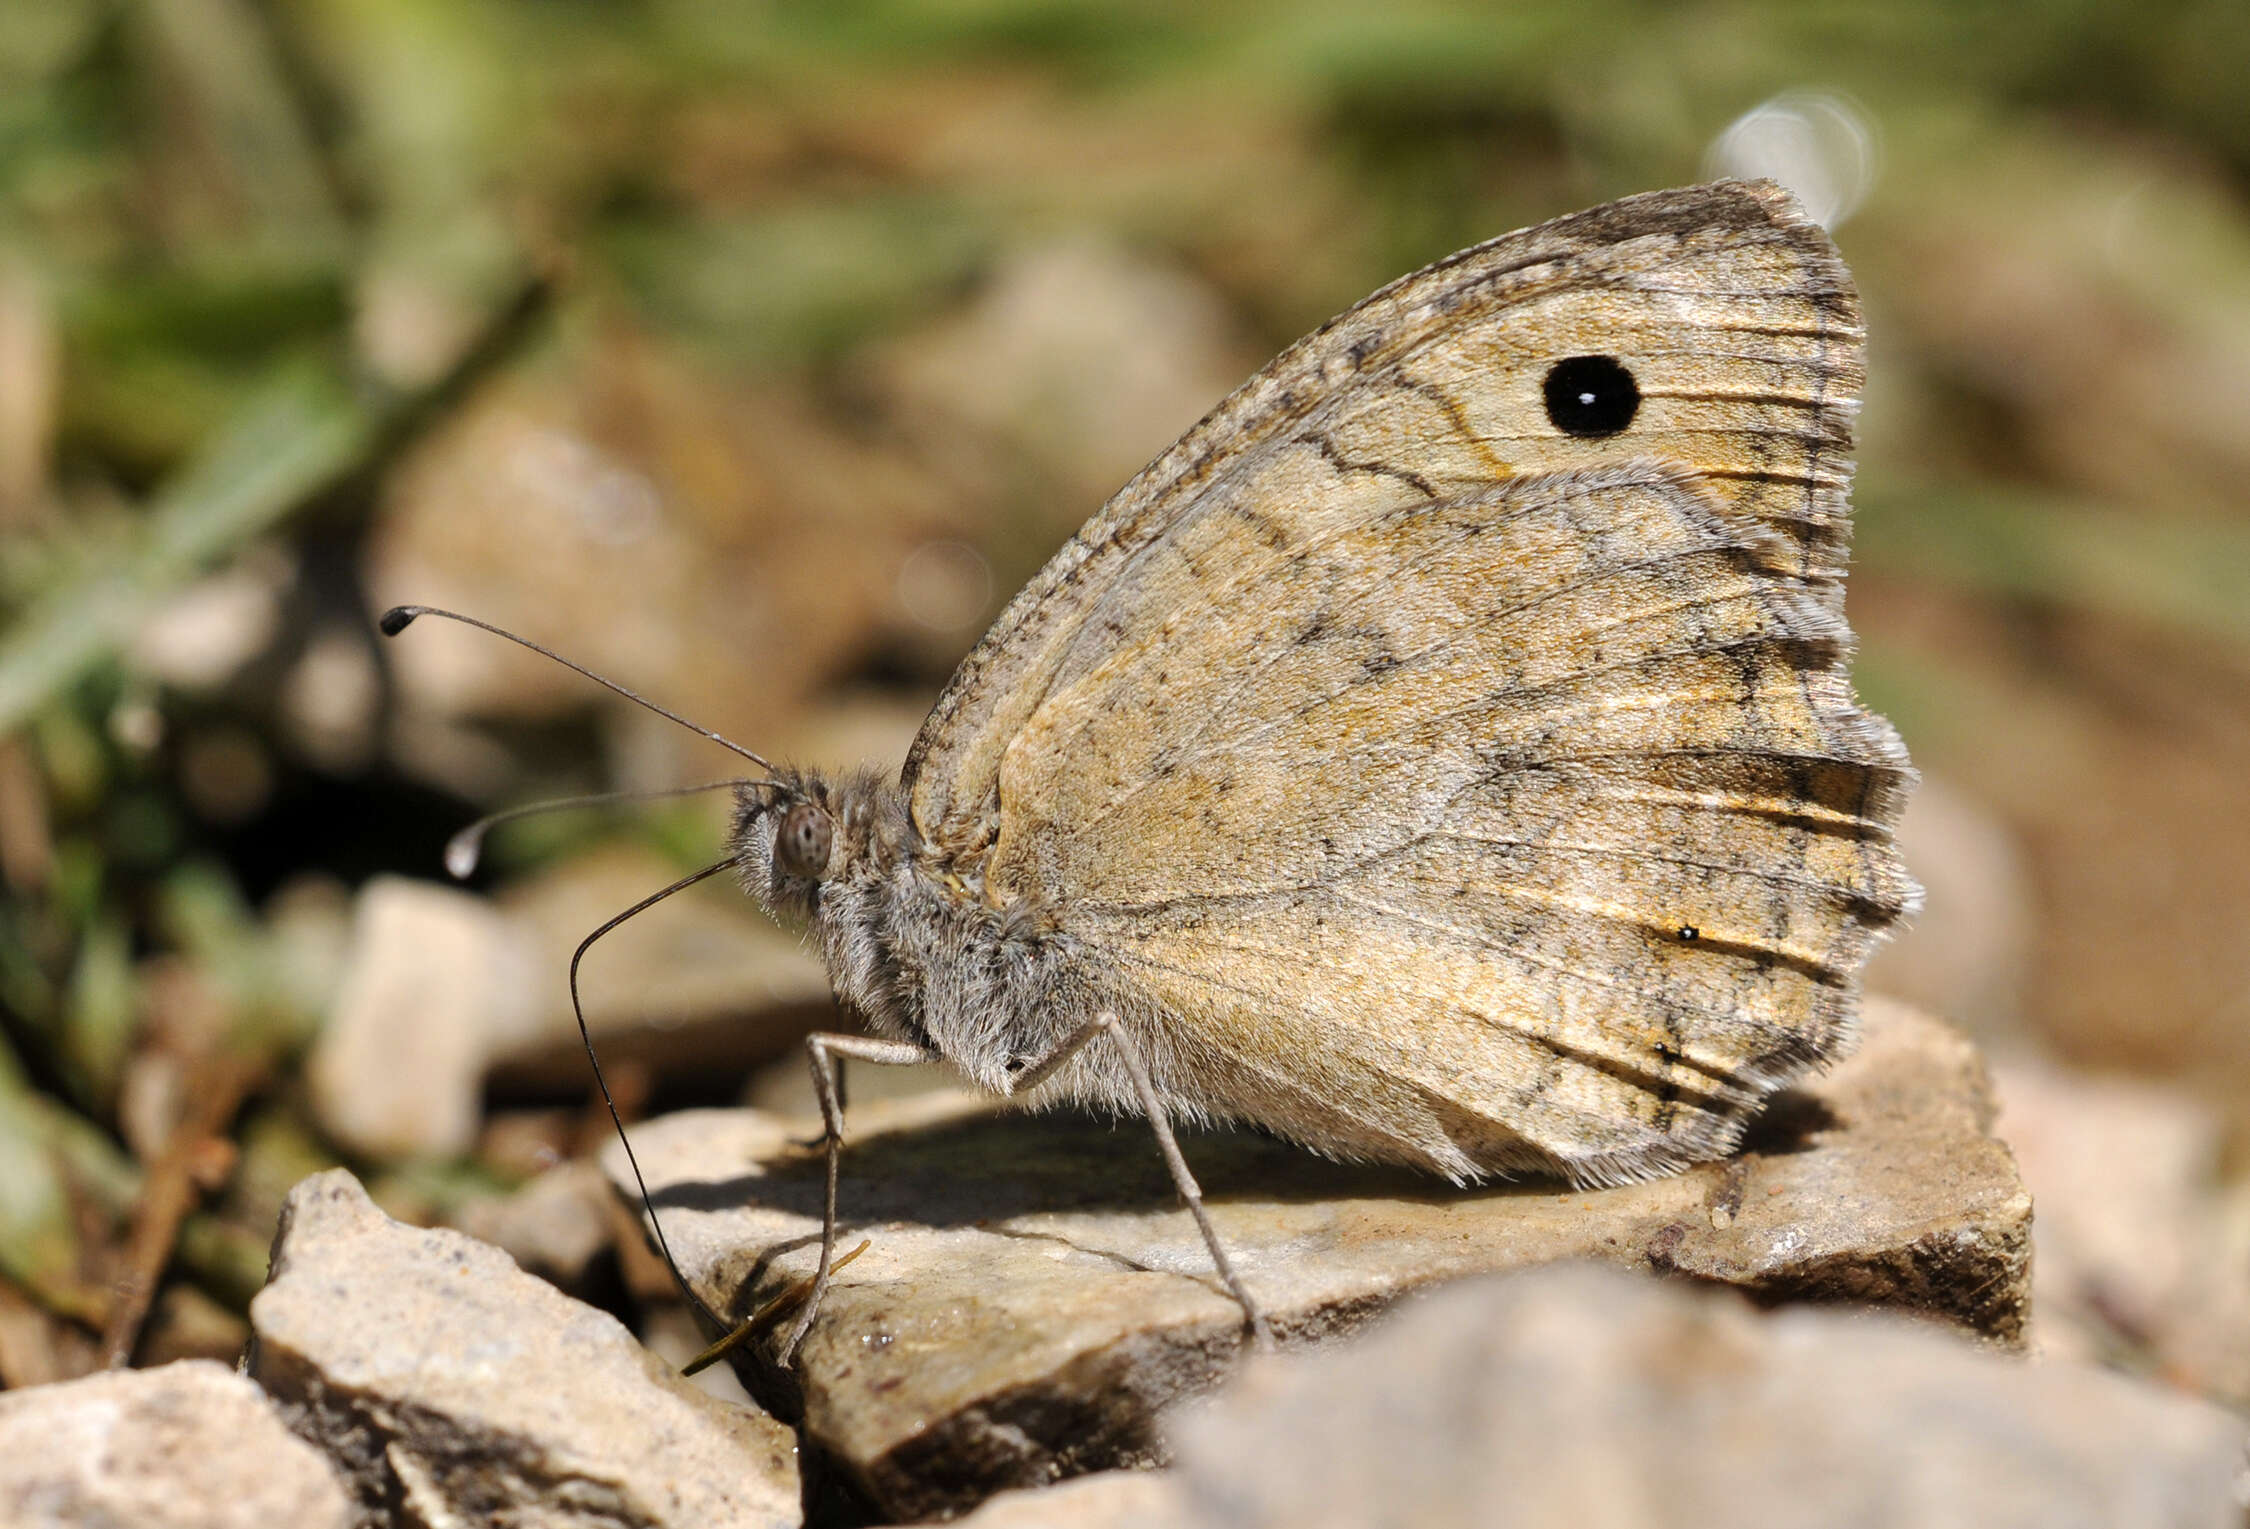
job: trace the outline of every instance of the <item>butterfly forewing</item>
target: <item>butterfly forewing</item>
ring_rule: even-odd
[[[1650,443],[1705,474],[1743,509],[1788,531],[1812,573],[1841,572],[1851,414],[1861,380],[1861,328],[1848,276],[1827,237],[1770,183],[1725,182],[1635,197],[1491,241],[1391,284],[1282,354],[1122,489],[1020,592],[956,674],[919,735],[904,772],[918,827],[940,844],[973,849],[995,813],[1000,752],[1070,663],[1097,660],[1111,634],[1136,617],[1159,612],[1215,560],[1232,567],[1249,551],[1273,556],[1351,499],[1387,504],[1502,475],[1611,463]],[[1575,354],[1619,354],[1648,373],[1632,439],[1575,440],[1547,423],[1541,394],[1550,363]],[[1352,454],[1367,421],[1376,422],[1386,453]]]
[[[1283,356],[1123,491],[1010,607],[924,727],[905,780],[918,829],[995,905],[1032,909],[1079,944],[1147,1036],[1176,1093],[1215,1112],[1252,1117],[1326,1150],[1408,1158],[1454,1173],[1548,1165],[1590,1181],[1640,1176],[1726,1150],[1763,1093],[1846,1045],[1866,947],[1913,896],[1889,840],[1909,775],[1893,735],[1852,703],[1840,603],[1850,411],[1860,376],[1856,308],[1829,242],[1771,188],[1733,184],[1640,198],[1494,242],[1394,284]],[[1554,405],[1556,364],[1579,356],[1592,383],[1582,419]],[[1624,405],[1597,392],[1623,375]]]

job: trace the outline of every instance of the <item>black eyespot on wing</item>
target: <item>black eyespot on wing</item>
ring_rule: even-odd
[[[1582,438],[1599,438],[1618,434],[1632,424],[1642,396],[1631,372],[1613,356],[1589,355],[1566,358],[1550,368],[1544,383],[1544,400],[1549,420],[1563,433]]]
[[[1690,924],[1681,926],[1678,931],[1678,939],[1684,943],[1697,941],[1700,937],[1700,931],[1697,926]]]

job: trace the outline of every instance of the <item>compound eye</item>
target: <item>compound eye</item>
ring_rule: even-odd
[[[826,811],[810,802],[801,802],[789,808],[777,831],[775,855],[781,869],[795,878],[819,880],[826,874],[833,838],[832,822]]]

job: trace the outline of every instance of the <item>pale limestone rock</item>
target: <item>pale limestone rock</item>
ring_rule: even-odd
[[[523,1008],[535,971],[535,948],[483,899],[433,883],[381,876],[368,883],[357,898],[351,947],[342,981],[307,1062],[307,1079],[315,1115],[331,1138],[357,1152],[380,1159],[454,1156],[470,1149],[479,1123],[481,1088],[491,1036]]]
[[[795,1526],[801,1519],[793,1435],[765,1414],[711,1399],[673,1376],[616,1321],[522,1272],[501,1252],[456,1232],[409,1228],[383,1217],[350,1174],[333,1169],[301,1182],[289,1195],[276,1239],[273,1279],[252,1303],[251,1375],[279,1401],[295,1432],[322,1445],[344,1469],[365,1527],[404,1518],[427,1523],[504,1522],[525,1528],[617,1523],[708,1529],[723,1525]]]
[[[289,1432],[270,1400],[251,1382],[210,1360],[189,1360],[145,1370],[117,1371],[0,1394],[0,1525],[82,1529],[261,1529],[280,1524],[302,1529],[344,1529],[353,1522],[353,1507],[337,1474],[319,1452]]]
[[[698,1317],[685,1304],[676,1301],[650,1305],[642,1312],[638,1335],[643,1344],[669,1368],[679,1371],[704,1351],[710,1341],[701,1331]],[[712,1364],[683,1380],[713,1398],[755,1409],[756,1405],[735,1373],[724,1364]]]
[[[197,694],[218,690],[273,644],[281,629],[286,590],[299,573],[290,556],[275,547],[250,548],[227,567],[190,584],[165,598],[140,625],[127,648],[127,661],[144,676]]]
[[[584,1088],[590,1077],[566,982],[572,951],[588,932],[677,876],[679,868],[644,850],[607,849],[584,855],[522,883],[497,902],[431,882],[383,876],[368,883],[357,898],[344,973],[306,1067],[313,1105],[324,1131],[355,1152],[382,1161],[458,1156],[474,1146],[486,1087]],[[724,886],[677,898],[611,934],[585,961],[581,977],[589,1022],[607,1062],[637,1061],[663,1072],[748,1067],[788,1051],[812,1028],[837,1026],[824,969],[799,940],[764,921],[740,894]]]
[[[963,1529],[1163,1529],[1188,1525],[1188,1505],[1171,1474],[1151,1471],[1108,1471],[1078,1478],[1050,1487],[1002,1492],[956,1522]]]
[[[564,1161],[528,1180],[509,1194],[465,1201],[447,1218],[453,1227],[505,1251],[519,1267],[570,1294],[585,1297],[603,1257],[611,1248],[613,1204],[597,1167],[586,1159]]]
[[[2161,1371],[2176,1383],[2229,1402],[2250,1403],[2250,1186],[2221,1184],[2224,1130],[2216,1113],[2176,1085],[2081,1072],[2019,1057],[1994,1066],[2001,1111],[1995,1129],[2014,1151],[2036,1202],[2032,1344],[2040,1355],[2104,1360]]]
[[[1318,1354],[1259,1356],[1221,1396],[1172,1414],[1164,1427],[1178,1463],[1172,1482],[1189,1509],[1173,1522],[1205,1529],[1359,1529],[1380,1523],[1444,1529],[1655,1528],[1719,1525],[1771,1529],[2237,1529],[2245,1423],[2211,1405],[2091,1367],[2031,1363],[1935,1326],[1883,1314],[1802,1307],[1763,1315],[1730,1294],[1593,1266],[1567,1266],[1463,1283],[1419,1300],[1363,1339]]]
[[[605,1063],[639,1061],[659,1071],[742,1070],[792,1050],[809,1029],[838,1027],[825,970],[799,937],[773,927],[733,885],[724,881],[675,896],[608,934],[587,954],[580,974],[586,1017]],[[593,929],[679,877],[682,868],[645,849],[613,845],[574,857],[510,887],[497,904],[532,949],[524,1000],[492,1034],[490,1065],[495,1085],[583,1089],[590,1083],[582,1040],[570,1007],[567,979],[572,952]]]
[[[840,1278],[791,1375],[771,1370],[772,1339],[751,1366],[752,1390],[802,1410],[807,1435],[885,1510],[900,1516],[959,1510],[993,1491],[1161,1457],[1152,1417],[1168,1401],[1211,1386],[1235,1364],[1242,1328],[1140,1122],[1000,1113],[952,1094],[874,1107],[851,1118],[841,1192],[846,1241],[873,1244]],[[1772,1299],[1866,1300],[1928,1312],[2008,1343],[2021,1336],[2031,1208],[2007,1151],[1987,1133],[1992,1108],[1979,1058],[1960,1034],[1908,1008],[1872,1001],[1861,1050],[1827,1077],[1777,1103],[1739,1158],[1655,1183],[1590,1193],[1534,1182],[1460,1190],[1410,1171],[1335,1164],[1252,1133],[1192,1133],[1182,1141],[1223,1239],[1285,1342],[1301,1342],[1351,1328],[1404,1293],[1448,1279],[1585,1256],[1694,1274]],[[637,1129],[634,1138],[672,1245],[701,1293],[720,1311],[740,1314],[813,1268],[821,1179],[819,1156],[797,1146],[806,1125],[747,1110],[674,1115]],[[617,1184],[623,1164],[613,1149],[604,1160]]]

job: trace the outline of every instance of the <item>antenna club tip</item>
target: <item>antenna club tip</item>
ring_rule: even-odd
[[[383,613],[378,622],[379,630],[387,637],[395,637],[423,612],[423,608],[418,606],[402,605],[391,608]]]
[[[467,880],[475,871],[480,858],[483,835],[482,826],[478,825],[455,835],[447,844],[444,851],[444,863],[448,873],[458,880]]]

